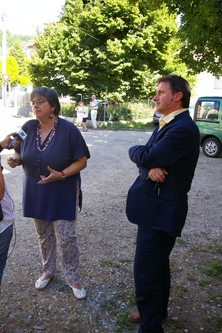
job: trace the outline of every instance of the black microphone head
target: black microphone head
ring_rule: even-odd
[[[28,129],[28,127],[23,125],[21,129],[26,133],[27,133]]]
[[[26,133],[27,133],[28,129],[28,127],[24,125],[20,128]]]

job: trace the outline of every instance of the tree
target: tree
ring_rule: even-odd
[[[75,95],[79,93],[89,94],[93,92],[104,98],[112,98],[116,100],[123,100],[127,94],[131,97],[148,97],[153,91],[157,75],[180,72],[187,76],[186,67],[181,61],[178,54],[179,40],[175,38],[177,31],[176,15],[168,13],[166,6],[152,11],[146,6],[128,4],[127,0],[112,0],[88,2],[79,0],[67,0],[64,8],[64,12],[59,23],[48,25],[36,40],[37,52],[33,58],[30,66],[32,77],[32,81],[36,85],[42,84],[56,87],[59,93]]]
[[[18,65],[15,58],[11,56],[8,56],[6,59],[6,73],[10,75],[8,81],[11,82],[12,86],[16,85],[18,81],[17,82],[18,74]],[[2,72],[2,61],[0,61],[0,69]],[[0,84],[2,84],[2,77],[0,80]]]
[[[6,33],[6,38],[7,48],[9,48],[13,46],[13,44],[17,42],[17,43],[28,42],[26,41],[30,40],[34,39],[34,36],[20,35],[14,35],[10,33],[11,32],[7,30]],[[0,30],[0,50],[1,52],[2,44],[2,30]]]
[[[193,72],[199,72],[206,70],[217,76],[222,75],[222,27],[221,23],[222,7],[222,0],[201,0],[196,3],[192,2],[190,6],[180,6],[181,10],[181,26],[180,30],[182,39],[185,40],[181,50],[181,56],[187,65],[191,68]]]
[[[13,56],[16,60],[18,65],[18,71],[19,71],[17,80],[19,81],[17,82],[23,85],[25,84],[26,85],[30,83],[30,80],[28,70],[28,65],[29,61],[26,59],[25,54],[20,43],[16,42],[10,49],[9,52],[9,56]]]
[[[198,73],[205,70],[217,76],[222,75],[222,27],[221,23],[222,7],[222,0],[201,0],[195,1],[173,0],[150,0],[149,3],[150,8],[155,9],[166,4],[170,12],[177,13],[180,18],[180,27],[178,31],[178,35],[182,43],[180,54],[181,58],[189,68],[191,73]],[[129,3],[133,4],[144,5],[145,0],[129,0]]]
[[[32,78],[32,82],[35,86],[42,85],[51,87],[56,88],[59,93],[69,94],[69,82],[65,78],[64,73],[70,57],[69,50],[69,43],[68,39],[63,37],[67,34],[67,27],[63,23],[59,22],[57,23],[52,23],[47,25],[43,33],[38,36],[35,40],[37,51],[32,53],[32,59],[29,65],[29,72]]]

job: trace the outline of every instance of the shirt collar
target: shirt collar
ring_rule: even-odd
[[[189,109],[187,108],[182,108],[184,109],[180,109],[172,112],[166,116],[162,115],[160,119],[159,120],[159,130],[167,124],[171,122],[176,116],[183,112],[187,111]]]

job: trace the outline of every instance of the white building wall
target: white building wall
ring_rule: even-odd
[[[196,97],[207,96],[222,96],[222,85],[221,86],[220,82],[222,83],[222,77],[219,78],[219,80],[215,78],[216,77],[211,74],[206,72],[202,72],[204,73],[200,73],[197,78],[197,84],[195,89],[194,90],[195,95]]]
[[[221,78],[217,79],[211,74],[207,72],[201,72],[197,77],[197,83],[195,88],[193,89],[191,102],[193,106],[194,105],[198,97],[205,96],[222,96],[222,76]]]

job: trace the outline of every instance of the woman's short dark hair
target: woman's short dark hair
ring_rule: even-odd
[[[165,76],[158,79],[157,82],[159,84],[162,82],[168,83],[169,87],[173,94],[177,93],[178,92],[182,92],[183,94],[183,98],[182,96],[181,103],[183,108],[188,108],[190,103],[190,99],[191,93],[189,84],[185,79],[180,76],[174,75],[167,75],[169,76]]]
[[[59,101],[57,92],[53,89],[52,89],[45,87],[40,86],[40,87],[35,88],[31,93],[30,98],[31,102],[35,95],[38,95],[45,98],[52,107],[56,107],[55,108],[53,112],[55,116],[58,116],[60,112],[61,107]]]

